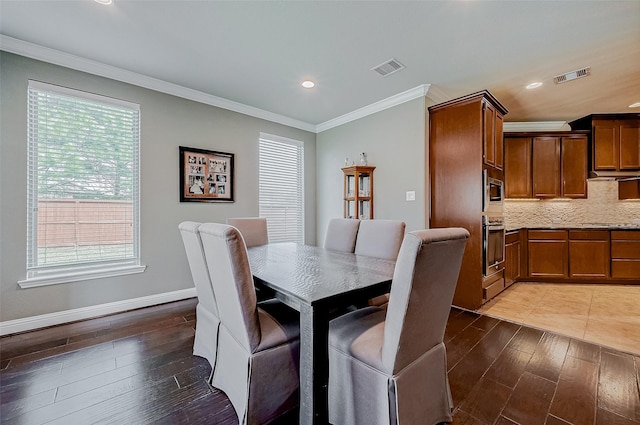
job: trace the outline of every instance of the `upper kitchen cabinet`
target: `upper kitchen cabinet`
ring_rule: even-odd
[[[540,198],[549,198],[561,196],[561,177],[560,168],[561,160],[560,137],[542,136],[533,138],[533,153],[532,157],[533,185],[533,196]]]
[[[587,198],[588,145],[588,136],[578,134],[576,135],[570,135],[561,137],[561,196],[571,198]]]
[[[640,199],[640,178],[636,177],[637,178],[631,178],[618,181],[618,191],[619,195],[618,199],[622,200],[631,199]]]
[[[498,102],[494,98],[495,104],[490,98],[482,99],[483,115],[483,160],[486,165],[502,170],[504,165],[503,138],[503,117],[506,112],[506,109],[500,107]]]
[[[595,114],[584,117],[569,123],[572,129],[583,130],[591,130],[592,155],[590,159],[591,169],[596,175],[607,175],[607,172],[640,172],[640,114],[636,113],[628,114]]]
[[[505,195],[506,198],[531,198],[533,193],[532,188],[532,137],[518,137],[505,135],[504,141],[505,163],[504,173]]]
[[[587,132],[581,131],[574,132],[524,133],[505,133],[505,188],[506,198],[552,198],[556,197],[587,198],[588,143]]]

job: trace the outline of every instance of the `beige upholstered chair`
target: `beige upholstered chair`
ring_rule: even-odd
[[[452,421],[452,401],[448,382],[446,354],[443,338],[465,246],[469,233],[461,228],[431,229],[411,232],[405,236],[396,264],[388,308],[369,307],[352,312],[331,321],[329,336],[329,419],[333,425],[411,425],[416,424],[427,425]]]
[[[240,232],[245,242],[246,248],[250,247],[264,245],[269,243],[267,222],[266,218],[252,217],[245,217],[241,218],[228,218],[226,223],[237,228]],[[275,298],[274,297],[273,293],[265,288],[256,288],[255,289],[258,301],[263,301]]]
[[[324,248],[337,251],[350,252],[354,252],[358,230],[360,223],[360,219],[336,218],[331,219],[327,227],[324,244]]]
[[[212,374],[216,361],[218,330],[220,322],[215,297],[210,279],[198,230],[201,223],[186,221],[179,224],[179,230],[182,237],[198,300],[196,311],[196,327],[193,354],[207,359],[212,367]]]
[[[299,399],[299,313],[278,302],[268,302],[257,304],[252,275],[244,242],[238,230],[230,225],[206,223],[198,227],[212,284],[216,297],[220,320],[217,361],[211,384],[225,392],[235,409],[240,424],[265,424],[297,406]]]
[[[355,253],[357,254],[392,260],[396,260],[403,240],[406,225],[403,221],[393,220],[363,220],[359,228],[356,242]],[[370,299],[368,305],[381,306],[388,302],[389,296],[390,295],[387,294]]]
[[[355,248],[355,253],[357,254],[392,260],[396,259],[402,243],[406,226],[403,221],[393,220],[377,220],[362,220],[358,230]]]
[[[226,223],[237,228],[240,232],[244,240],[247,247],[269,244],[267,222],[266,218],[252,217],[244,217],[242,218],[228,218]]]

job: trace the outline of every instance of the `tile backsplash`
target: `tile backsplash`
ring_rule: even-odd
[[[640,220],[640,200],[618,200],[618,183],[613,180],[588,180],[588,199],[559,199],[541,200],[533,199],[517,200],[511,199],[505,200],[504,213],[506,228],[530,227],[579,226],[585,224],[605,223],[610,224],[630,224],[635,220]]]

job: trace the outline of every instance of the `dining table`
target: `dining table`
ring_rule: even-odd
[[[395,266],[394,261],[359,255],[353,253],[329,250],[321,247],[292,243],[271,243],[248,248],[248,258],[256,286],[261,289],[272,292],[277,299],[300,313],[300,425],[328,424],[328,342],[329,320],[350,306],[366,305],[368,299],[389,292]]]

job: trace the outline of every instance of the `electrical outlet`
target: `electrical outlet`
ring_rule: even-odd
[[[406,194],[406,201],[415,201],[415,191],[407,191]]]

